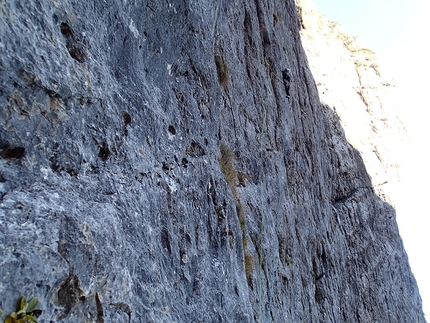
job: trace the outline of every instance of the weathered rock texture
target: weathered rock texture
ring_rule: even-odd
[[[338,117],[328,106],[321,103],[299,38],[300,20],[293,1],[112,1],[21,1],[0,1],[0,104],[2,116],[0,126],[1,233],[0,300],[6,315],[13,310],[20,295],[39,297],[42,322],[414,322],[424,322],[419,294],[397,228],[394,209],[376,195],[359,152],[347,142]],[[291,99],[287,99],[281,71],[291,68]]]

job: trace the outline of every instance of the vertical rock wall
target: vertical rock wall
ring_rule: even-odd
[[[300,21],[293,1],[77,1],[0,1],[0,199],[0,302],[7,316],[21,295],[39,298],[43,322],[424,322],[420,298],[397,229],[394,209],[376,195],[360,154],[347,142],[336,114],[321,102],[300,41]],[[287,68],[291,71],[290,99],[287,95],[281,72]]]

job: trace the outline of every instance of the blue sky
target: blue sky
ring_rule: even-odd
[[[394,47],[410,33],[417,18],[425,5],[429,3],[429,0],[411,0],[407,1],[393,0],[364,0],[360,1],[354,0],[313,0],[319,11],[326,15],[328,19],[340,22],[343,26],[346,33],[352,36],[360,36],[371,49],[381,54]]]
[[[404,153],[408,156],[406,163],[402,167],[402,190],[401,199],[396,201],[397,220],[402,238],[409,257],[410,264],[418,284],[423,302],[423,307],[427,320],[430,321],[430,278],[429,271],[430,263],[428,250],[430,246],[430,208],[427,203],[430,193],[429,185],[430,181],[429,161],[430,139],[430,101],[428,97],[430,90],[430,61],[429,57],[430,41],[430,0],[411,0],[407,1],[393,0],[312,0],[316,5],[318,10],[330,20],[339,22],[343,27],[345,33],[351,36],[358,36],[365,43],[367,47],[376,52],[381,66],[389,75],[394,77],[394,83],[400,95],[398,103],[401,114],[400,118],[404,121],[413,140],[409,151]]]

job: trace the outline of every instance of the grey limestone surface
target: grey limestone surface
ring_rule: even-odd
[[[419,294],[398,230],[393,207],[377,197],[360,154],[348,143],[335,112],[321,102],[299,38],[300,20],[293,1],[123,0],[58,1],[54,0],[0,0],[0,306],[8,316],[21,295],[39,297],[40,322],[385,322],[425,322]],[[290,99],[286,94],[281,72],[288,68],[291,74]],[[229,164],[222,163],[225,153],[231,154]]]

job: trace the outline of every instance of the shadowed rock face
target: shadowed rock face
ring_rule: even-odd
[[[394,209],[376,196],[360,154],[348,144],[336,114],[321,102],[299,39],[300,21],[293,1],[88,1],[39,1],[31,4],[15,0],[0,3],[0,191],[1,195],[0,232],[0,301],[6,315],[13,311],[20,296],[39,297],[41,322],[300,322],[424,322],[419,294],[397,228]],[[290,68],[289,100],[281,71]]]

